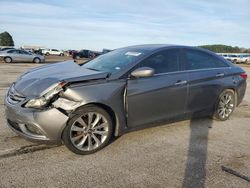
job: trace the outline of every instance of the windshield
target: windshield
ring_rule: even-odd
[[[115,73],[121,70],[122,70],[132,63],[136,61],[143,54],[142,52],[134,51],[133,50],[129,51],[129,49],[120,49],[104,54],[94,59],[83,65],[82,66],[86,68],[103,72]]]

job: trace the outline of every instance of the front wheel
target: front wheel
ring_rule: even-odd
[[[112,120],[111,120],[110,116],[106,111],[101,108],[94,106],[87,106],[80,109],[76,111],[74,116],[70,119],[66,127],[63,132],[62,137],[64,143],[68,149],[77,154],[85,155],[86,154],[90,154],[98,151],[104,147],[108,144],[112,134],[113,130]]]
[[[233,112],[235,108],[236,104],[236,101],[235,92],[229,89],[228,89],[224,91],[223,91],[220,96],[215,109],[214,115],[213,117],[218,120],[224,121],[228,119]]]

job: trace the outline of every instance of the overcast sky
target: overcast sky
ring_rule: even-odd
[[[40,45],[52,48],[67,49],[81,49],[86,48],[96,50],[100,50],[103,48],[114,48],[136,44],[158,43],[191,45],[212,44],[224,44],[250,48],[250,0],[142,0],[90,0],[86,1],[82,0],[38,0],[34,1],[28,0],[17,1],[7,0],[0,0],[0,32],[7,31],[13,36],[16,46],[27,45]]]

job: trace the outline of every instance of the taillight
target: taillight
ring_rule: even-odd
[[[241,77],[246,80],[248,76],[246,73],[240,73],[240,77]]]

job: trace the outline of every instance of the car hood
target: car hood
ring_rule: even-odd
[[[24,96],[39,96],[47,89],[54,84],[55,84],[61,81],[65,81],[69,83],[71,83],[92,80],[103,79],[107,78],[108,74],[108,73],[101,72],[87,69],[80,66],[72,61],[66,61],[66,62],[51,64],[53,65],[47,65],[32,69],[19,77],[14,86],[16,91],[20,94]]]

